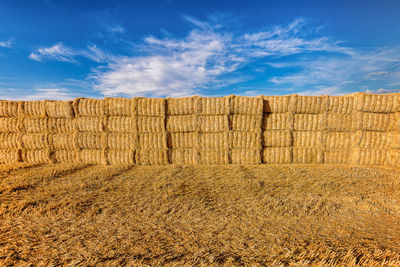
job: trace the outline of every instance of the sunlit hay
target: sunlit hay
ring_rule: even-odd
[[[283,131],[275,130],[267,130],[263,132],[263,143],[264,147],[287,147],[292,146],[293,140],[292,136],[291,131],[287,130],[281,130]]]
[[[49,134],[47,138],[48,138],[48,140],[49,146],[51,150],[56,150],[73,149],[77,148],[76,140],[77,140],[76,134],[58,133],[54,133],[56,134]]]
[[[121,116],[110,116],[107,118],[106,127],[108,132],[120,133],[129,133],[136,132],[137,130],[137,126],[136,119],[135,117]]]
[[[186,149],[176,148],[178,149],[174,149],[170,152],[171,156],[171,162],[172,164],[183,165],[194,165],[199,164],[199,159],[200,157],[198,149],[192,148],[184,148]]]
[[[73,101],[74,112],[76,116],[103,116],[105,113],[105,101],[102,99],[94,99],[82,98],[78,98]]]
[[[263,112],[266,113],[286,113],[294,110],[296,95],[289,95],[287,96],[263,96],[264,103],[263,104]]]
[[[105,115],[112,116],[131,116],[135,115],[136,106],[135,104],[135,100],[133,99],[121,98],[112,98],[109,97],[105,98]]]
[[[0,149],[16,149],[21,147],[21,139],[22,135],[19,133],[0,133]]]
[[[22,115],[22,103],[24,102],[16,101],[9,101],[1,100],[0,103],[0,117],[17,117],[21,115]]]
[[[105,151],[100,149],[83,149],[78,152],[78,159],[80,163],[87,164],[104,164],[108,163],[106,161]]]
[[[355,141],[355,138],[354,140],[356,134],[351,132],[327,132],[324,137],[325,143],[325,147],[328,149],[347,149],[351,148]]]
[[[260,97],[254,97],[236,96],[232,96],[231,103],[232,101],[232,113],[235,114],[260,115],[263,113],[263,99]]]
[[[66,133],[71,134],[75,132],[76,132],[76,122],[75,118],[48,118],[47,121],[47,132],[52,133]]]
[[[390,113],[398,111],[399,105],[398,98],[398,94],[357,94],[355,98],[356,102],[356,107],[358,111],[366,112],[381,113]]]
[[[192,96],[194,97],[174,98],[168,98],[167,101],[167,113],[169,116],[186,115],[198,114],[200,111],[200,98],[196,96]]]
[[[349,149],[343,149],[337,148],[339,149],[326,149],[323,156],[324,158],[324,163],[331,164],[346,164],[351,162],[350,159],[352,151]]]
[[[326,117],[326,129],[329,131],[352,131],[357,129],[356,119],[356,115],[354,114],[350,114],[332,113],[328,113]]]
[[[132,149],[136,149],[139,147],[138,144],[137,135],[133,133],[108,133],[107,136],[107,142],[106,144],[107,148],[115,150]]]
[[[22,111],[24,116],[29,117],[42,118],[46,117],[46,113],[45,102],[44,100],[40,101],[27,101],[23,102],[22,107]]]
[[[107,122],[107,118],[94,116],[95,117],[84,116],[86,117],[77,117],[75,123],[76,121],[76,130],[80,132],[90,132],[95,133],[104,132],[106,128]]]
[[[323,141],[323,133],[320,131],[294,131],[293,134],[293,146],[296,147],[316,147],[321,148],[324,146]]]
[[[21,147],[28,150],[33,150],[40,149],[38,150],[45,149],[49,149],[48,135],[47,134],[39,133],[34,133],[32,134],[22,134],[21,139]]]
[[[107,164],[129,164],[131,165],[135,163],[134,158],[134,151],[132,150],[122,149],[124,150],[116,150],[112,149],[114,150],[108,150],[106,153]]]
[[[293,129],[293,125],[294,115],[290,113],[268,113],[264,115],[262,119],[262,128],[266,130],[291,130]]]
[[[260,149],[261,147],[261,133],[255,132],[244,132],[232,131],[230,132],[229,133],[229,147],[232,148],[239,148],[256,149]]]
[[[238,148],[232,148],[231,152],[231,156],[232,164],[260,164],[261,162],[261,157],[260,150],[258,149]]]
[[[396,118],[394,113],[387,114],[381,113],[361,113],[361,112],[356,114],[355,119],[355,124],[358,130],[371,131],[390,131],[399,130],[398,126],[396,123]]]
[[[326,117],[322,114],[295,114],[294,117],[294,130],[299,131],[305,131],[320,130],[324,130],[326,121]]]
[[[251,115],[236,114],[232,115],[232,125],[231,129],[235,131],[258,131],[261,127],[262,119],[262,115]]]
[[[22,150],[21,153],[21,158],[23,162],[30,163],[52,163],[50,156],[50,150],[48,149],[36,149],[32,150]]]
[[[141,150],[136,150],[135,156],[136,164],[141,165],[162,165],[169,164],[168,155],[168,153],[167,149],[155,149],[149,150],[151,149],[145,149],[147,150],[139,149]]]
[[[312,148],[294,147],[292,151],[293,155],[293,163],[323,163],[323,150],[320,148]]]
[[[45,101],[45,105],[46,115],[51,118],[70,118],[74,117],[75,113],[74,115],[73,105],[72,101]]]
[[[82,149],[99,150],[103,149],[106,146],[107,142],[107,135],[103,133],[90,133],[80,132],[76,134],[74,139],[75,139],[76,148]]]
[[[228,150],[230,146],[231,147],[229,142],[230,138],[230,132],[226,131],[227,132],[204,132],[200,133],[200,138],[198,146],[199,148],[204,149],[215,150],[213,149],[222,150]]]
[[[202,132],[217,132],[228,131],[229,129],[229,119],[227,115],[217,115],[213,116],[198,116],[197,121],[198,119],[199,126],[199,130]]]
[[[331,113],[338,114],[336,113],[343,114],[351,114],[356,110],[355,105],[354,96],[329,96],[328,99],[328,112]]]
[[[199,143],[200,136],[198,132],[173,132],[168,134],[168,139],[167,137],[168,143],[168,147],[173,148],[171,149],[179,148],[177,149],[189,148],[193,148],[198,147]],[[217,135],[220,133],[212,133]]]
[[[167,137],[166,133],[139,133],[138,136],[138,140],[139,146],[138,144],[139,149],[167,149]]]
[[[229,162],[229,156],[228,150],[212,150],[203,149],[199,150],[200,159],[199,160],[199,164],[204,165],[219,165],[228,164]]]
[[[145,98],[137,97],[139,98],[135,98],[136,104],[136,113],[137,115],[146,116],[155,116],[164,117],[166,113],[166,99],[162,98]]]
[[[352,154],[352,164],[371,165],[385,165],[389,159],[389,153],[387,149],[353,149]]]
[[[283,164],[292,163],[292,148],[288,147],[265,147],[263,151],[263,163],[270,164]]]
[[[51,152],[50,157],[53,163],[67,164],[74,163],[80,163],[79,150],[73,149],[58,149]]]
[[[328,96],[296,96],[295,101],[294,113],[303,114],[318,114],[322,113],[327,112],[328,108],[328,104],[329,98]]]
[[[230,113],[230,98],[228,97],[201,97],[199,100],[199,104],[200,108],[197,109],[201,110],[199,112],[200,115],[229,115]],[[195,111],[195,109],[192,110]]]
[[[167,131],[172,133],[183,132],[192,132],[197,131],[201,128],[198,121],[197,116],[193,115],[178,115],[176,116],[171,116],[167,118]]]
[[[21,150],[19,149],[0,149],[0,163],[14,163],[19,162],[22,160],[21,157]]]
[[[143,116],[138,116],[137,119],[137,130],[140,132],[149,132],[160,133],[165,132],[165,117],[161,117]]]

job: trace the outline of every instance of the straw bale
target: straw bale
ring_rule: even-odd
[[[228,150],[210,150],[202,149],[200,150],[199,151],[200,158],[199,160],[199,164],[204,165],[218,165],[229,164],[229,156]]]
[[[400,132],[396,131],[397,132],[388,132],[388,142],[389,140],[392,148],[396,148],[400,149]]]
[[[293,146],[296,147],[320,147],[320,149],[323,145],[323,135],[321,131],[294,131],[293,134]]]
[[[124,149],[126,150],[108,150],[106,154],[107,163],[110,164],[128,164],[130,165],[135,163],[134,160],[134,154],[135,154],[133,150],[128,150]]]
[[[0,149],[16,149],[21,147],[21,134],[17,133],[0,133]]]
[[[353,114],[348,114],[332,113],[328,113],[326,117],[326,129],[329,131],[351,131],[355,129],[356,127],[355,123],[353,123],[355,120],[355,115]]]
[[[352,163],[354,164],[369,165],[382,165],[386,164],[389,159],[389,154],[387,149],[353,149],[352,156]]]
[[[90,133],[78,132],[80,133],[76,133],[75,144],[76,142],[76,147],[82,149],[100,150],[105,148],[107,143],[107,135],[102,133]]]
[[[199,143],[199,134],[196,132],[180,132],[176,133],[170,133],[168,136],[168,146],[172,148],[194,148],[198,147]]]
[[[48,119],[46,118],[33,118],[27,117],[22,120],[21,121],[23,126],[22,127],[23,131],[29,133],[43,133],[47,132],[48,126]]]
[[[133,133],[108,133],[107,136],[107,147],[110,149],[118,150],[135,149],[138,147],[137,140],[137,135]]]
[[[48,136],[48,140],[50,149],[55,150],[69,150],[74,149],[76,148],[75,135],[76,134],[57,133],[55,134],[49,134]]]
[[[198,114],[200,111],[200,98],[196,96],[192,96],[194,97],[173,98],[168,98],[167,101],[167,114],[172,116],[179,115],[187,115]]]
[[[293,127],[294,115],[289,113],[264,113],[264,115],[262,119],[262,128],[266,130],[289,130],[293,129]]]
[[[74,113],[78,116],[101,116],[105,114],[105,101],[102,99],[76,98],[73,103],[74,109]]]
[[[267,147],[269,148],[264,148],[263,153],[263,163],[270,164],[281,164],[292,163],[292,148],[288,147]]]
[[[363,113],[359,112],[361,113],[356,114],[356,118],[355,120],[356,126],[358,130],[377,131],[384,131],[399,130],[399,128],[397,124],[395,114],[393,113],[389,114],[377,113]]]
[[[297,148],[293,148],[292,152],[293,154],[293,163],[323,163],[323,151],[322,149],[312,148],[306,148],[301,147]]]
[[[165,117],[152,117],[142,116],[138,116],[137,119],[137,127],[139,132],[147,132],[160,133],[165,132]]]
[[[86,116],[84,117],[80,117],[76,118],[76,130],[80,132],[103,132],[105,129],[105,125],[107,122],[104,117],[95,117],[97,116],[90,117]]]
[[[0,149],[0,163],[16,163],[21,161],[21,150],[19,149]]]
[[[350,149],[326,149],[328,150],[324,151],[324,163],[331,164],[349,164],[351,163],[350,159],[351,151]]]
[[[232,115],[232,127],[231,129],[235,131],[258,131],[261,129],[262,117],[261,115],[239,115],[236,114]]]
[[[5,133],[15,133],[20,132],[23,128],[23,124],[21,120],[14,118],[0,118],[0,132]]]
[[[322,113],[327,111],[328,105],[328,96],[297,96],[296,99],[295,109],[294,112],[300,114],[317,114]]]
[[[198,116],[198,119],[200,127],[200,131],[203,132],[215,132],[228,131],[229,129],[229,116],[227,115],[216,115],[214,116]],[[240,115],[235,115],[238,116],[242,116]]]
[[[356,95],[357,109],[360,111],[366,112],[383,113],[387,113],[396,112],[398,109],[398,104],[396,100],[395,99],[395,94],[370,94],[362,93]]]
[[[232,164],[260,164],[261,162],[261,150],[259,149],[245,149],[239,148],[235,149],[236,148],[232,149],[231,154]]]
[[[114,116],[131,116],[135,115],[135,101],[134,99],[122,98],[112,98],[109,97],[105,98],[105,115]]]
[[[171,116],[167,117],[167,131],[170,132],[191,132],[200,130],[200,124],[198,119],[196,115],[180,115],[176,116]]]
[[[42,101],[29,101],[23,102],[22,106],[23,112],[24,115],[30,117],[42,118],[46,116],[45,102],[44,100]]]
[[[47,132],[60,133],[74,133],[75,131],[75,118],[48,118],[47,125]]]
[[[381,148],[390,148],[393,143],[393,135],[387,132],[362,131],[357,131],[355,134],[355,139],[357,142],[358,147],[363,148],[372,148],[376,149]]]
[[[171,163],[174,164],[181,164],[194,165],[199,163],[199,154],[198,149],[188,148],[190,149],[174,149],[170,152],[171,154]]]
[[[107,131],[110,132],[114,132],[123,133],[121,132],[129,133],[136,132],[137,130],[137,126],[136,119],[135,117],[119,116],[109,116],[107,119]]]
[[[200,114],[203,115],[229,115],[230,111],[230,101],[229,97],[204,97],[200,98]]]
[[[137,115],[152,116],[159,116],[164,117],[166,114],[166,99],[160,98],[136,98],[136,103]]]
[[[20,115],[22,106],[22,102],[16,101],[9,101],[3,100],[1,101],[0,102],[0,117],[17,117]]]
[[[243,132],[231,131],[233,132],[229,132],[229,146],[232,148],[247,148],[260,149],[261,147],[261,134],[257,132]]]
[[[301,131],[324,130],[325,126],[325,119],[327,117],[323,114],[295,114],[294,117],[294,130]]]
[[[139,149],[167,149],[167,137],[166,133],[139,133],[138,136],[139,145]]]
[[[325,135],[324,141],[325,143],[325,147],[329,149],[346,149],[351,147],[354,143],[353,133],[349,132],[326,132]]]
[[[45,101],[45,107],[46,113],[48,117],[57,118],[70,118],[74,117],[74,114],[72,101]]]
[[[233,99],[231,100],[232,106],[232,113],[235,114],[242,114],[257,115],[261,115],[263,112],[263,99],[260,97],[253,97],[237,96],[233,96]]]
[[[83,149],[78,152],[79,163],[90,164],[106,164],[105,150],[85,149]]]
[[[200,133],[200,140],[199,147],[203,149],[217,150],[219,149],[223,150],[227,150],[229,147],[229,132],[216,132],[214,133]]]
[[[292,146],[293,140],[292,133],[288,130],[279,131],[275,130],[268,130],[263,132],[264,147],[287,147]]]
[[[78,150],[71,150],[57,149],[59,150],[52,151],[50,154],[51,161],[54,163],[78,163],[79,161],[79,154]]]
[[[135,156],[136,162],[136,164],[141,165],[164,165],[169,164],[168,156],[168,152],[166,149],[162,149],[154,150],[156,149],[150,150],[145,150],[141,149],[143,150],[136,150]]]
[[[329,96],[328,101],[328,111],[329,113],[350,114],[354,112],[355,110],[355,101],[354,96]]]
[[[400,164],[400,150],[396,149],[389,149],[387,153],[387,159],[385,163],[388,165],[395,166],[399,166]]]
[[[21,153],[22,161],[28,163],[52,163],[52,161],[50,157],[50,150],[46,149],[42,149],[38,150],[37,149],[33,150],[22,150]]]
[[[27,150],[42,149],[47,149],[49,148],[49,144],[47,136],[47,134],[41,133],[29,133],[27,134],[22,134],[21,141],[21,147],[27,149]]]
[[[265,113],[284,113],[295,110],[294,109],[296,99],[297,95],[289,95],[285,96],[263,96],[264,100],[263,111]]]

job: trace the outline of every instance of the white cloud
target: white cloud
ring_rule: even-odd
[[[47,100],[70,100],[74,98],[68,89],[62,88],[36,88],[33,94],[28,94],[24,95],[20,94],[17,96],[1,96],[0,98],[3,99],[21,101],[25,100],[26,101]]]
[[[6,41],[0,41],[0,47],[9,48],[13,45],[13,41],[10,39]]]
[[[113,26],[108,26],[107,30],[110,32],[115,33],[122,33],[126,32],[126,29],[120,25],[111,25]]]

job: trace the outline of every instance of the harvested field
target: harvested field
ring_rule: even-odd
[[[177,266],[218,265],[284,266],[293,265],[377,265],[400,266],[400,172],[396,168],[340,165],[298,165],[264,165],[180,166],[176,165],[152,166],[117,165],[103,166],[64,164],[52,165],[28,163],[0,165],[0,265],[66,265],[99,266],[132,265],[136,266],[159,265]]]

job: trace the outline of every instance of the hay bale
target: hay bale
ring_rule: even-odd
[[[108,124],[108,123],[105,117],[90,117],[86,116],[84,117],[80,117],[76,118],[76,130],[80,132],[94,132],[92,133],[99,132],[104,132],[106,129],[106,124]]]
[[[397,168],[400,164],[400,150],[396,149],[389,149],[387,153],[387,159],[385,163],[386,165],[397,166]]]
[[[27,101],[22,103],[22,107],[23,115],[29,117],[42,118],[46,117],[45,101],[44,100],[42,101]]]
[[[132,133],[137,131],[138,129],[137,121],[135,117],[119,116],[109,116],[107,119],[107,127],[106,127],[108,132],[123,133],[121,132],[128,133]]]
[[[367,165],[383,165],[388,164],[389,159],[390,161],[388,150],[386,149],[353,149],[352,154],[352,163],[354,164]]]
[[[21,134],[17,133],[0,133],[0,149],[16,149],[21,147]]]
[[[167,149],[167,137],[166,133],[139,133],[138,136],[139,145],[139,149]]]
[[[203,149],[212,150],[220,150],[218,149],[224,150],[228,150],[229,148],[229,132],[217,132],[213,133],[200,133],[199,138],[200,138],[199,143],[199,148]]]
[[[350,157],[351,155],[351,150],[349,149],[326,149],[328,150],[324,151],[324,163],[329,164],[347,164],[351,163]]]
[[[354,135],[356,136],[356,140],[359,140],[358,145],[359,148],[372,148],[376,149],[381,148],[381,149],[385,148],[389,148],[394,144],[393,135],[387,132],[364,131],[363,131],[359,131]]]
[[[269,147],[263,149],[263,163],[270,164],[283,164],[292,163],[292,148],[288,147]]]
[[[264,113],[264,115],[262,119],[262,128],[265,130],[289,130],[293,129],[293,127],[294,115],[290,113]]]
[[[100,150],[105,149],[107,142],[107,135],[102,133],[90,133],[78,132],[80,133],[76,133],[75,143],[77,148],[84,149],[96,150]]]
[[[112,116],[131,116],[135,115],[136,111],[135,110],[135,101],[134,99],[122,98],[112,98],[108,97],[104,99],[105,103],[105,115]]]
[[[139,132],[146,132],[161,133],[165,132],[165,117],[152,117],[142,116],[138,116],[137,119],[137,127]]]
[[[136,150],[135,154],[136,164],[141,165],[165,165],[169,164],[168,155],[168,151],[165,149],[161,149],[145,150],[139,149],[141,150]]]
[[[83,149],[78,152],[78,158],[80,163],[87,164],[101,164],[105,165],[107,163],[106,161],[105,152],[104,150],[84,149]]]
[[[50,155],[51,161],[54,163],[64,164],[67,163],[80,163],[79,160],[79,154],[78,150],[68,150],[58,149],[56,150],[51,152]]]
[[[74,112],[76,116],[103,116],[105,113],[105,101],[102,99],[94,99],[82,98],[78,98],[73,101]]]
[[[43,133],[47,132],[48,126],[48,119],[46,118],[36,118],[26,117],[21,120],[22,126],[21,125],[22,132],[31,133]]]
[[[167,101],[167,114],[171,116],[182,115],[188,115],[199,114],[200,110],[200,99],[197,95],[192,97],[174,98],[168,98]]]
[[[21,150],[19,149],[0,149],[0,163],[14,163],[21,162]]]
[[[312,148],[306,148],[301,147],[297,148],[293,148],[292,150],[293,156],[293,163],[323,163],[323,151],[322,149]]]
[[[364,112],[383,113],[387,113],[396,112],[398,109],[398,103],[395,98],[396,98],[395,94],[372,94],[360,93],[355,96],[357,106],[357,110]]]
[[[21,139],[21,147],[26,149],[28,150],[43,149],[47,149],[49,148],[49,144],[47,136],[47,134],[41,133],[28,133],[26,134],[22,134]]]
[[[135,154],[133,150],[128,150],[124,149],[126,150],[108,150],[106,153],[107,164],[127,164],[131,165],[135,163],[134,158],[134,154]]]
[[[70,118],[74,117],[74,114],[72,101],[45,101],[45,108],[47,116],[53,118]]]
[[[263,99],[260,97],[253,97],[237,96],[233,96],[232,100],[231,98],[232,112],[234,114],[239,114],[258,115],[262,115],[263,111],[263,104],[264,106]]]
[[[325,147],[329,149],[346,149],[352,147],[353,143],[354,145],[354,139],[353,137],[354,133],[348,132],[326,132],[325,135],[324,141],[325,143]]]
[[[262,120],[262,116],[260,115],[241,115],[235,114],[233,115],[232,116],[232,125],[231,130],[238,131],[259,131],[261,128]]]
[[[14,118],[6,118],[2,117],[1,119],[0,117],[0,132],[5,133],[16,133],[21,132],[23,125],[21,122],[21,120]]]
[[[164,117],[166,114],[166,99],[160,98],[136,98],[136,109],[137,115],[148,116],[157,116]]]
[[[171,116],[167,117],[167,131],[170,132],[192,132],[200,130],[200,124],[198,119],[196,115],[180,115],[176,116]]]
[[[232,148],[244,148],[251,149],[249,148],[256,149],[260,149],[261,147],[261,134],[256,132],[243,132],[231,131],[233,132],[229,132],[229,147]]]
[[[286,96],[264,96],[263,99],[264,99],[263,110],[264,113],[286,113],[294,110],[297,95],[288,95]]]
[[[329,96],[328,99],[328,113],[351,114],[356,110],[354,96]]]
[[[216,115],[214,116],[198,116],[198,120],[200,127],[200,131],[203,132],[217,132],[228,131],[229,129],[229,116],[227,115]],[[238,116],[247,116],[245,115],[235,115]],[[239,122],[243,122],[239,120],[242,118],[238,118]]]
[[[355,119],[356,129],[360,130],[369,131],[389,131],[398,130],[398,127],[395,114],[393,113],[388,114],[378,113],[363,113],[359,112],[361,113],[356,114]]]
[[[326,116],[323,115],[325,114],[295,114],[294,117],[294,130],[299,131],[311,131],[324,130],[325,126],[325,122]]]
[[[291,131],[287,130],[280,131],[276,130],[268,130],[263,132],[263,142],[264,147],[287,147],[292,146],[293,140],[292,136]]]
[[[231,154],[232,164],[260,164],[261,162],[261,153],[260,149],[243,149],[241,148],[235,149],[236,148],[232,149]]]
[[[329,131],[352,131],[356,129],[356,126],[354,122],[355,120],[355,115],[353,114],[348,114],[332,113],[328,113],[326,117],[326,129]]]
[[[54,133],[73,133],[76,131],[75,118],[48,118],[47,121],[47,132]]]
[[[317,114],[322,113],[327,111],[328,107],[328,96],[297,96],[296,98],[294,112],[300,114]]]
[[[388,132],[388,141],[390,145],[391,143],[391,148],[400,148],[400,132],[396,131],[397,132]]]
[[[192,165],[199,164],[199,153],[198,149],[190,148],[186,149],[174,149],[170,151],[171,157],[171,162],[172,164],[185,165]]]
[[[1,100],[0,103],[0,117],[18,117],[22,112],[22,102],[16,101],[11,101]]]
[[[199,151],[199,164],[204,165],[220,165],[229,164],[229,154],[228,150],[210,150],[202,149],[200,150]]]
[[[200,107],[200,114],[203,115],[229,115],[230,113],[230,101],[229,97],[203,97],[199,99],[200,103],[199,105]]]
[[[198,147],[199,143],[199,134],[196,132],[180,132],[176,133],[172,133],[168,134],[168,147],[175,148],[194,148]]]
[[[75,139],[76,138],[75,134],[57,133],[55,134],[49,134],[48,137],[49,148],[52,150],[72,150],[76,148],[76,144]]]
[[[46,149],[39,149],[41,150],[36,149],[34,150],[22,150],[21,153],[21,157],[23,162],[28,163],[52,163],[52,161],[50,157],[50,150]]]
[[[323,145],[323,135],[321,131],[294,131],[293,134],[293,146],[296,147],[320,147],[320,149]]]
[[[107,136],[107,147],[110,149],[116,150],[120,150],[137,149],[138,147],[137,135],[133,133],[108,133]]]

